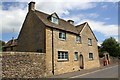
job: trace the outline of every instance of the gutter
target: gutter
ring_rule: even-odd
[[[54,41],[53,36],[54,38],[53,33],[53,29],[51,29],[52,31],[52,72],[54,76]]]

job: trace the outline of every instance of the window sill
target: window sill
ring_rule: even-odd
[[[77,61],[79,60],[75,60],[73,61]]]
[[[89,61],[93,61],[95,59],[89,59]]]
[[[87,46],[93,46],[91,45],[87,44],[89,45]]]
[[[70,60],[62,59],[58,59],[57,62],[65,62]]]
[[[67,39],[63,39],[59,38],[59,40],[65,41]]]
[[[80,42],[75,42],[78,44],[83,44]]]

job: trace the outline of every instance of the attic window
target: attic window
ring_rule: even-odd
[[[51,19],[52,23],[58,24],[58,18],[56,18],[52,16]]]

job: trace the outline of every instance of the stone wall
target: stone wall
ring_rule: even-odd
[[[110,57],[110,63],[108,64],[117,64],[119,61],[119,59],[114,57]],[[104,57],[99,59],[100,61],[100,65],[103,66],[104,66],[104,62],[102,61],[104,61]]]
[[[98,67],[100,66],[98,52],[97,42],[89,27],[86,27],[83,31],[81,35],[80,34],[81,38],[82,43],[81,41],[81,43],[77,43],[76,40],[76,36],[75,34],[67,33],[66,31],[66,40],[60,40],[59,37],[59,30],[55,30],[54,28],[53,33],[53,41],[54,45],[53,43],[54,49],[54,74],[56,75],[64,73],[71,72],[75,71],[80,70],[80,57],[81,53],[83,55],[84,63],[84,69],[88,69]],[[46,66],[48,70],[47,75],[52,75],[52,30],[50,28],[46,28],[46,65],[48,66]],[[67,51],[68,53],[68,58],[69,56],[68,60],[63,61],[59,61],[58,58],[58,51]],[[93,53],[94,57],[94,59],[93,60],[89,60],[89,53]],[[92,39],[92,46],[88,46],[88,38]],[[74,60],[75,56],[74,53],[77,52],[78,52],[78,60],[76,61]]]
[[[2,61],[2,77],[5,78],[40,78],[45,76],[45,72],[46,68],[45,63],[45,53],[40,53],[24,52],[2,52],[0,53],[1,55],[0,57],[2,58],[1,63]]]
[[[39,52],[44,53],[45,51],[45,26],[36,15],[34,12],[35,11],[32,11],[28,12],[28,13],[23,24],[20,32],[18,38],[18,42],[17,51],[24,52],[24,51],[27,52]]]

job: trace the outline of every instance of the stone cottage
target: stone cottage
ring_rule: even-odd
[[[9,40],[5,45],[5,47],[4,45],[2,50],[5,51],[16,51],[17,49],[17,39],[12,38],[12,40]]]
[[[66,21],[62,19],[55,13],[54,13],[50,15],[43,12],[39,11],[35,9],[35,2],[30,2],[29,4],[27,16],[26,17],[19,35],[17,41],[17,47],[16,51],[25,52],[34,52],[45,53],[46,55],[45,63],[46,65],[46,69],[47,75],[58,74],[75,71],[82,69],[88,69],[98,67],[100,66],[99,61],[98,53],[97,40],[95,36],[88,23],[86,22],[82,24],[75,26],[73,20],[70,20]]]

